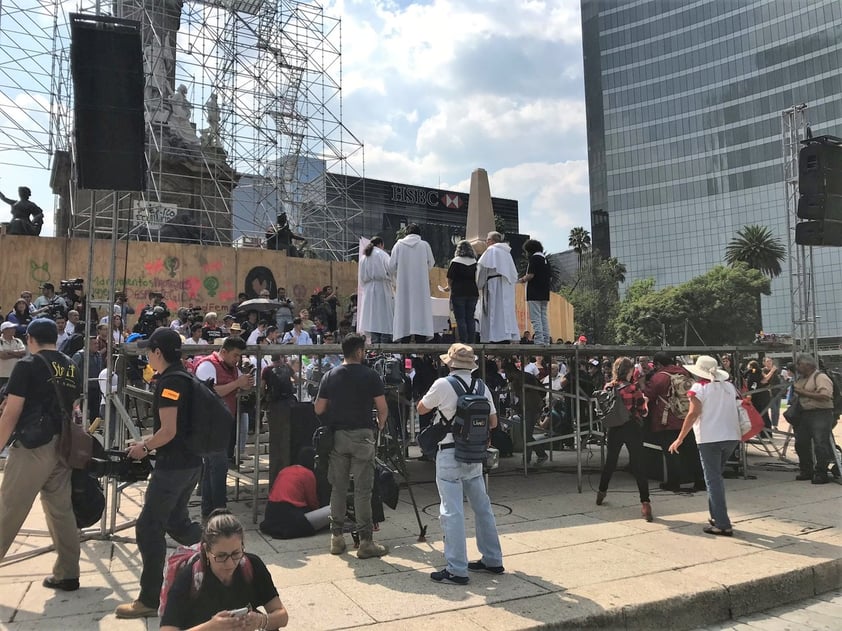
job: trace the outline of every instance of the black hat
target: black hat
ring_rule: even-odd
[[[57,327],[54,321],[45,317],[33,319],[27,326],[27,335],[34,339],[40,344],[55,344],[58,336]]]
[[[182,340],[180,335],[174,330],[168,327],[159,327],[151,334],[149,338],[138,342],[138,348],[152,351],[158,349],[165,353],[169,353],[180,350],[182,345]]]

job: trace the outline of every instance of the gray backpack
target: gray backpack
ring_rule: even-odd
[[[480,463],[485,461],[490,433],[489,422],[491,407],[489,402],[485,395],[485,384],[480,380],[472,379],[470,387],[458,376],[451,375],[446,378],[459,397],[454,417],[449,421],[453,435],[455,444],[455,457],[457,461],[467,463]]]

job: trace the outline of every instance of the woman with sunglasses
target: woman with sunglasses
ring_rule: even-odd
[[[243,525],[226,509],[216,509],[211,514],[203,531],[200,557],[179,570],[167,594],[166,605],[161,621],[160,631],[236,629],[249,630],[275,630],[288,625],[288,614],[279,597],[268,569],[258,556],[245,552]],[[257,607],[263,607],[264,611],[258,611]],[[198,569],[195,564],[203,564]]]

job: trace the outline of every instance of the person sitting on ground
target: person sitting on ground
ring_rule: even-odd
[[[166,606],[161,619],[160,631],[219,629],[242,629],[251,631],[258,629],[276,629],[287,626],[289,616],[279,596],[268,569],[258,556],[245,552],[244,529],[239,520],[226,509],[217,509],[212,512],[202,534],[200,556],[196,561],[187,564],[179,570],[167,594]],[[247,607],[249,612],[240,617],[233,617],[230,612]],[[266,612],[258,611],[256,607],[263,607]]]
[[[271,487],[264,520],[260,525],[261,532],[274,538],[289,539],[311,536],[329,525],[330,513],[330,506],[320,507],[317,490],[317,480],[314,472],[315,466],[315,453],[312,448],[306,447],[300,450],[296,464],[284,468],[280,471]]]

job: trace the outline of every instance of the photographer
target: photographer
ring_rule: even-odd
[[[154,434],[143,442],[132,445],[126,456],[139,460],[156,450],[156,465],[147,485],[144,504],[136,526],[136,540],[143,564],[140,580],[140,593],[136,601],[118,606],[115,613],[118,618],[136,618],[153,617],[157,615],[167,549],[165,535],[184,545],[193,545],[201,539],[201,526],[189,519],[188,502],[199,479],[201,471],[201,458],[188,450],[185,441],[186,433],[189,429],[192,385],[180,362],[181,338],[176,332],[168,328],[158,328],[149,338],[138,343],[138,348],[145,349],[149,364],[158,375],[153,403]]]
[[[52,575],[44,579],[43,584],[47,588],[73,591],[79,588],[79,538],[71,500],[71,470],[60,457],[58,447],[63,417],[62,408],[70,410],[80,393],[81,376],[69,359],[56,351],[57,329],[53,321],[42,318],[32,321],[27,328],[27,344],[30,356],[20,360],[13,369],[7,385],[7,399],[0,421],[0,446],[12,439],[0,489],[0,561],[4,558],[29,513],[36,496],[40,493],[46,520],[57,555]],[[64,399],[62,407],[56,397],[56,388]],[[47,411],[51,412],[45,424],[42,415]],[[44,410],[46,401],[50,409]]]
[[[330,501],[331,511],[331,554],[342,554],[346,548],[343,531],[347,506],[347,491],[351,474],[354,480],[354,503],[357,530],[361,541],[357,554],[360,559],[384,556],[388,552],[387,548],[373,542],[371,500],[374,478],[375,444],[375,427],[372,418],[372,409],[376,405],[378,426],[382,430],[386,423],[388,414],[383,383],[377,373],[363,364],[365,356],[365,336],[353,334],[346,337],[342,343],[344,359],[343,364],[329,371],[322,379],[314,406],[315,413],[322,418],[333,434],[334,442],[329,458],[329,479],[332,489]]]
[[[135,310],[128,302],[127,294],[124,292],[117,292],[115,295],[115,302],[113,308],[113,313],[120,316],[124,324],[128,324],[127,315],[135,315]]]
[[[275,312],[275,317],[277,328],[281,331],[286,331],[286,324],[291,324],[294,318],[294,313],[295,305],[286,295],[286,289],[282,287],[278,289],[278,295],[277,300],[280,304],[280,305]]]
[[[65,315],[67,311],[67,305],[63,298],[55,294],[55,289],[52,283],[47,282],[42,285],[42,295],[35,299],[34,306],[36,310],[35,315],[43,315],[53,320],[59,315]]]
[[[251,389],[254,381],[253,375],[249,372],[244,374],[240,369],[242,355],[246,348],[245,342],[240,337],[230,337],[225,339],[220,349],[204,357],[197,362],[195,373],[198,379],[202,381],[212,380],[217,393],[223,400],[234,418],[237,419],[237,397],[239,392]],[[228,459],[232,457],[236,438],[236,423],[232,428],[228,453],[223,452],[204,457],[205,472],[202,481],[202,517],[206,518],[215,508],[224,508],[227,504],[227,479]]]

